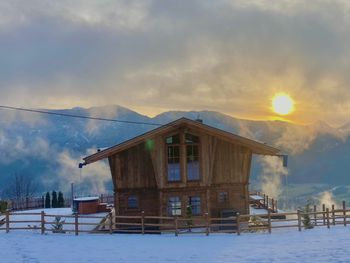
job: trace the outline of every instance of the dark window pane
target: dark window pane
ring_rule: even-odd
[[[187,170],[187,176],[188,180],[199,180],[200,178],[199,160],[198,151],[198,145],[187,145],[186,150]]]
[[[189,206],[191,206],[192,210],[192,214],[195,215],[200,215],[201,213],[201,200],[199,196],[192,196],[190,197],[189,198]]]
[[[166,138],[166,144],[179,144],[180,142],[180,138],[179,134],[175,134],[177,135],[170,136]]]
[[[199,143],[199,137],[191,134],[187,134],[186,133],[185,138],[186,143],[191,144]]]
[[[229,201],[228,192],[219,192],[219,194],[218,198],[220,203],[224,203]]]

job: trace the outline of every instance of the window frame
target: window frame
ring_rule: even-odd
[[[182,205],[182,200],[181,196],[169,196],[167,200],[167,215],[170,216],[174,217],[177,216],[182,216],[183,212]],[[178,200],[174,202],[172,202],[169,200],[177,198],[178,198]],[[178,204],[178,206],[170,206],[170,204],[174,204],[172,203]],[[179,211],[179,213],[176,212],[177,211]],[[175,213],[174,212],[175,210]]]
[[[136,210],[140,209],[140,206],[139,199],[138,195],[134,194],[131,194],[127,196],[126,201],[126,206],[127,210]],[[130,207],[129,204],[129,199],[131,198],[135,198],[136,202],[136,206],[134,207]]]
[[[229,203],[230,198],[229,195],[229,191],[223,190],[221,192],[220,190],[217,194],[218,202],[220,204],[225,204]],[[226,194],[226,199],[221,199],[221,194]]]
[[[191,206],[192,211],[192,215],[195,216],[200,216],[202,213],[202,199],[201,195],[190,195],[192,196],[188,196],[188,206]],[[191,200],[195,198],[198,198],[197,203],[196,201],[195,206],[198,210],[198,211],[193,208],[194,206],[191,201],[193,201]],[[196,211],[198,212],[195,212]]]
[[[166,178],[168,183],[177,183],[182,181],[182,174],[181,150],[181,132],[177,132],[169,134],[168,135],[164,137],[166,162]],[[171,147],[178,147],[179,151],[179,174],[179,179],[177,180],[169,180],[169,148]],[[169,144],[166,142],[167,138],[174,136],[177,135],[179,136],[179,143],[173,144],[174,143]],[[174,158],[173,156],[172,158]]]

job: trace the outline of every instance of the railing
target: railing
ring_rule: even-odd
[[[254,192],[250,192],[250,196],[252,195],[256,195],[261,197],[261,200],[256,200],[256,204],[260,207],[265,208],[263,209],[269,210],[274,213],[277,212],[278,212],[278,203],[276,199],[270,197],[264,193],[257,191],[252,191]]]
[[[336,225],[342,225],[347,226],[350,222],[350,209],[346,209],[345,201],[341,209],[336,209],[334,204],[331,209],[322,206],[322,211],[318,211],[315,205],[313,211],[306,213],[299,210],[295,212],[285,213],[271,213],[269,210],[266,214],[256,215],[249,214],[243,215],[238,214],[235,216],[227,218],[210,218],[207,213],[201,216],[191,218],[177,217],[147,216],[142,211],[139,215],[131,216],[123,216],[119,215],[115,216],[111,213],[104,216],[77,215],[59,215],[47,214],[42,211],[41,213],[33,213],[7,212],[0,216],[0,231],[25,230],[33,229],[39,231],[43,234],[48,231],[63,233],[75,233],[75,235],[82,233],[138,233],[142,234],[153,233],[172,233],[177,236],[183,234],[200,233],[208,235],[212,233],[234,233],[238,235],[248,232],[267,232],[271,233],[274,229],[293,228],[297,229],[301,231],[311,225],[314,227],[325,227],[329,228]],[[53,228],[55,217],[60,217],[65,219],[62,230],[58,231]],[[304,225],[305,216],[309,217],[310,221],[310,225]],[[22,218],[26,216],[31,216],[30,221]],[[16,216],[21,216],[17,221]]]

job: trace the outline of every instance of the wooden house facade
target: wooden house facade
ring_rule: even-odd
[[[279,150],[264,144],[209,126],[197,121],[182,118],[155,129],[142,135],[92,155],[84,158],[84,164],[89,164],[108,157],[114,188],[115,210],[117,215],[139,215],[142,210],[149,216],[185,216],[187,206],[191,206],[193,215],[200,215],[207,213],[213,217],[219,217],[223,211],[234,211],[245,214],[249,212],[249,178],[252,158],[252,154],[271,155],[279,155]]]

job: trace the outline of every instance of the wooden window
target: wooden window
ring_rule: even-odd
[[[220,203],[225,203],[229,201],[229,199],[228,192],[224,191],[225,192],[219,192],[218,197],[219,204]]]
[[[128,199],[127,205],[128,209],[134,209],[138,208],[138,201],[137,196],[129,196]]]
[[[187,134],[185,135],[186,149],[186,157],[187,175],[187,179],[190,181],[199,180],[200,178],[199,157],[199,137],[191,134]]]
[[[182,212],[181,205],[181,201],[180,197],[176,196],[174,197],[170,197],[168,201],[168,214],[171,216],[180,216]]]
[[[181,179],[181,175],[180,154],[180,137],[178,134],[166,138],[167,150],[167,175],[168,181],[180,181]]]
[[[188,205],[192,208],[192,214],[195,215],[200,215],[201,213],[201,198],[198,196],[190,196],[188,201]]]

